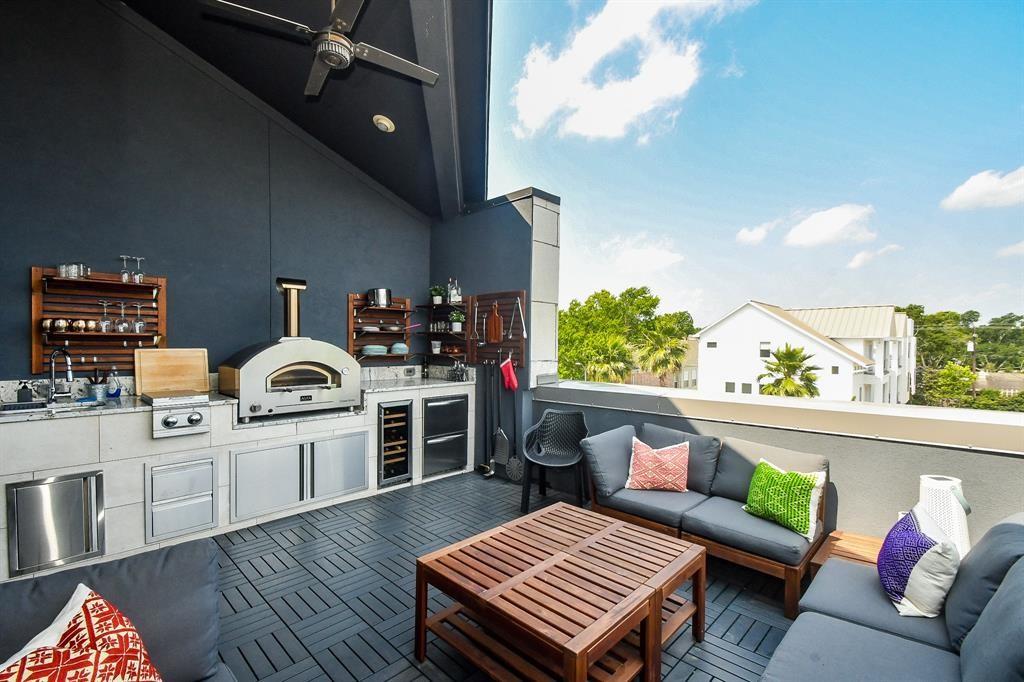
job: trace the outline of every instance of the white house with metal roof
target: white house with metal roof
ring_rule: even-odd
[[[697,366],[697,387],[703,392],[754,394],[759,392],[757,376],[765,372],[765,363],[772,351],[787,344],[802,348],[812,356],[811,363],[820,367],[817,384],[821,399],[883,403],[906,403],[913,392],[916,350],[913,321],[890,305],[787,309],[757,301],[749,301],[699,332],[699,360]]]

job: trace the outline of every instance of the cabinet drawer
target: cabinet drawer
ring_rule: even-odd
[[[211,493],[214,487],[214,464],[212,459],[175,464],[158,466],[151,468],[151,498],[154,503],[172,499],[205,493]]]
[[[192,529],[212,526],[214,522],[214,498],[212,494],[155,505],[152,509],[152,534],[154,538],[158,538],[182,534]]]
[[[423,399],[424,438],[428,438],[434,436],[466,431],[468,427],[468,396],[463,395]]]

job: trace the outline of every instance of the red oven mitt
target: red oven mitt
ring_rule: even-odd
[[[500,367],[502,374],[505,388],[510,391],[515,392],[518,388],[518,381],[515,372],[516,371],[510,357],[501,363]]]

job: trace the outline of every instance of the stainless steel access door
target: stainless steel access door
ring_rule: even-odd
[[[14,576],[51,567],[59,566],[104,554],[104,526],[102,472],[94,471],[7,485],[10,575]]]

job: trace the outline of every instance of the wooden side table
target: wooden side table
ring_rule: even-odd
[[[835,557],[860,564],[873,565],[877,564],[877,557],[883,542],[882,538],[858,534],[840,530],[836,530],[831,533],[821,545],[810,561],[810,570],[812,578],[828,558]]]

